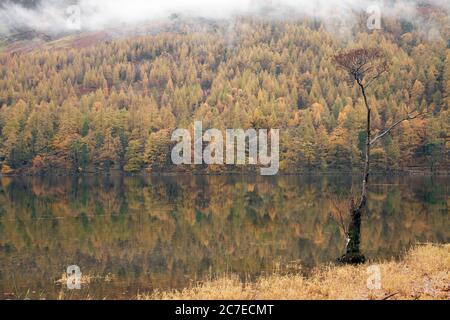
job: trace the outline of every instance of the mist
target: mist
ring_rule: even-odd
[[[371,5],[378,5],[381,15],[385,17],[398,17],[415,22],[419,21],[417,11],[417,1],[411,0],[394,1],[344,0],[318,0],[314,1],[308,0],[162,0],[55,0],[14,1],[0,1],[0,34],[4,35],[22,29],[30,29],[50,34],[80,31],[94,31],[109,28],[119,28],[125,25],[130,26],[137,25],[163,19],[175,14],[185,17],[216,19],[229,19],[237,16],[248,15],[260,15],[270,19],[285,19],[305,16],[321,20],[332,29],[336,27],[336,20],[342,28],[351,27],[356,21],[356,15],[366,12]],[[427,2],[443,7],[448,13],[450,10],[450,0],[429,0]]]

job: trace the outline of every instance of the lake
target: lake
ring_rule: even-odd
[[[343,228],[346,224],[345,210],[350,189],[358,190],[360,178],[349,175],[323,175],[266,177],[250,176],[199,176],[133,177],[114,175],[108,176],[56,177],[0,177],[0,299],[29,298],[134,298],[137,293],[155,290],[180,289],[198,281],[225,274],[237,274],[248,282],[260,275],[276,272],[282,273],[301,272],[306,273],[317,264],[333,262],[344,253],[345,239]],[[428,242],[445,243],[450,241],[449,207],[450,177],[373,176],[367,212],[363,217],[361,247],[367,258],[374,261],[399,256],[416,243]],[[63,275],[69,265],[77,265],[87,280],[82,282],[80,290],[68,290]]]

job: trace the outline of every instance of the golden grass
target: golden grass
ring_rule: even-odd
[[[392,261],[366,264],[357,266],[337,265],[323,266],[317,269],[308,277],[297,275],[284,276],[280,275],[274,275],[262,277],[253,283],[244,284],[236,276],[225,276],[212,281],[208,281],[180,291],[160,292],[139,295],[137,299],[168,299],[193,300],[206,299],[210,300],[231,299],[253,300],[314,299],[450,299],[450,244],[444,245],[436,245],[428,244],[411,249],[401,261]],[[377,265],[381,273],[381,289],[368,289],[367,283],[369,275],[367,267]]]

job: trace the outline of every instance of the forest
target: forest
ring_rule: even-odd
[[[365,136],[365,109],[357,89],[333,63],[333,55],[346,47],[380,47],[390,62],[389,71],[370,88],[369,101],[372,107],[372,122],[374,133],[381,132],[410,109],[426,112],[426,117],[404,122],[372,150],[372,167],[377,170],[448,170],[450,111],[450,34],[448,21],[435,18],[441,25],[440,36],[432,38],[409,22],[398,19],[385,19],[382,30],[354,30],[350,40],[343,41],[320,22],[308,19],[276,21],[247,17],[237,18],[225,25],[206,22],[193,28],[187,22],[176,30],[99,42],[86,47],[55,48],[47,47],[29,52],[0,52],[0,174],[24,174],[106,172],[117,170],[131,173],[190,172],[216,173],[229,172],[255,172],[255,166],[174,166],[170,161],[171,133],[177,128],[192,128],[195,120],[203,121],[203,129],[254,128],[280,128],[280,172],[290,173],[308,171],[357,170],[361,167]]]

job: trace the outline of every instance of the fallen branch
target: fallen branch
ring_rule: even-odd
[[[396,293],[393,293],[384,297],[382,300],[387,300],[392,297],[398,294],[398,292],[394,292]]]

